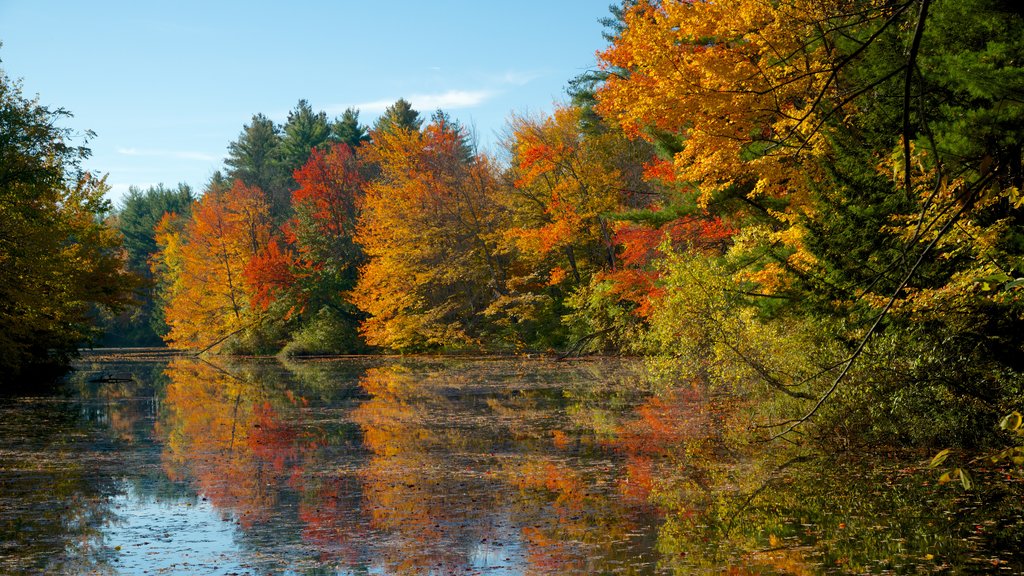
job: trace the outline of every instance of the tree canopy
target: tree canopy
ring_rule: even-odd
[[[96,335],[93,323],[94,305],[116,312],[132,302],[132,292],[139,280],[126,269],[120,234],[102,222],[112,208],[103,196],[107,189],[106,181],[81,168],[90,151],[82,145],[75,146],[76,134],[58,124],[69,115],[64,109],[52,109],[22,95],[21,87],[0,71],[0,385],[5,389],[28,385],[31,372],[59,369],[76,353],[77,347]]]

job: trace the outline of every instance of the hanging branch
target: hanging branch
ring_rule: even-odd
[[[877,316],[868,331],[861,339],[856,349],[845,362],[842,370],[833,381],[829,389],[821,396],[813,407],[803,416],[794,420],[785,430],[769,439],[774,440],[788,434],[793,431],[800,425],[809,420],[834,393],[857,359],[863,352],[868,342],[877,330],[884,318],[895,303],[900,294],[937,243],[973,204],[973,197],[976,190],[971,189],[965,194],[962,206],[948,220],[924,249],[892,294],[886,304]],[[976,184],[977,190],[982,189],[988,180],[988,176]]]

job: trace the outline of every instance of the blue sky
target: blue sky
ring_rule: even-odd
[[[66,125],[98,134],[90,143],[93,155],[86,165],[95,172],[107,173],[115,201],[131,186],[187,183],[198,189],[222,163],[228,145],[256,112],[282,122],[301,97],[333,117],[349,106],[361,108],[360,120],[367,125],[391,102],[404,96],[425,116],[439,107],[475,130],[482,148],[493,150],[510,113],[533,114],[550,112],[555,102],[565,100],[564,89],[569,79],[595,66],[595,52],[606,45],[598,19],[608,15],[609,0],[519,0],[515,2],[436,0],[377,2],[338,0],[332,2],[94,1],[0,0],[0,65],[11,78],[22,79],[25,95],[39,95],[42,104],[66,108],[75,115]]]

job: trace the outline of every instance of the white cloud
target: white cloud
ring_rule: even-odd
[[[542,76],[542,74],[537,72],[509,71],[497,77],[494,80],[502,84],[521,86],[525,85]]]
[[[116,204],[121,202],[121,201],[128,193],[130,188],[133,186],[143,190],[156,185],[156,183],[136,183],[132,184],[126,183],[108,183],[109,189],[105,196]]]
[[[339,114],[348,108],[353,108],[357,110],[361,113],[376,114],[381,113],[398,98],[390,100],[379,100],[354,104],[332,106],[325,109],[328,114]]]
[[[471,108],[478,106],[497,95],[498,91],[490,90],[449,90],[441,93],[429,94],[412,94],[405,97],[417,111],[428,114],[437,109],[451,110]],[[379,114],[394,103],[399,97],[384,99],[353,104],[328,107],[326,111],[331,114],[338,114],[350,107],[367,114]]]
[[[409,99],[413,106],[424,111],[439,109],[459,109],[476,107],[494,96],[496,92],[489,90],[466,91],[460,90],[452,90],[439,94],[423,95],[411,95]]]
[[[219,161],[220,157],[196,151],[179,151],[155,149],[140,149],[132,147],[130,148],[118,148],[117,151],[120,155],[139,157],[155,157],[202,161]]]

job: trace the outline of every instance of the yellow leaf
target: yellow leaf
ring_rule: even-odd
[[[971,490],[973,486],[973,481],[971,477],[965,469],[959,468],[958,469],[960,481],[962,485],[965,490]]]
[[[1020,412],[1015,411],[1003,417],[1000,423],[1000,428],[1006,430],[1019,430],[1022,424],[1022,416]]]
[[[942,464],[946,460],[950,453],[950,449],[944,449],[935,455],[931,461],[928,467],[934,468]]]

